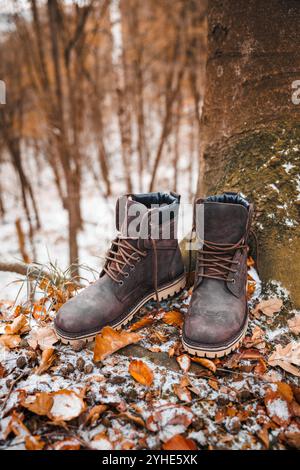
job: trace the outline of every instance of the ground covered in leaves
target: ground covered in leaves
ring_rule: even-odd
[[[66,346],[57,341],[52,328],[52,320],[60,305],[77,292],[73,283],[62,283],[58,286],[43,279],[38,286],[40,292],[39,299],[23,305],[17,305],[7,302],[0,303],[0,448],[5,449],[258,449],[300,448],[300,390],[299,385],[300,367],[300,314],[293,309],[284,290],[272,283],[252,297],[249,327],[242,348],[227,357],[215,360],[195,359],[184,352],[180,340],[181,329],[191,292],[186,290],[177,297],[161,303],[159,311],[154,303],[147,304],[131,324],[118,333],[105,327],[94,343]],[[249,280],[249,295],[253,294],[256,282]]]

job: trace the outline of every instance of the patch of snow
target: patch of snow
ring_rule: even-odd
[[[275,191],[278,193],[279,193],[279,190],[275,184],[269,184],[269,188],[270,187]]]
[[[282,165],[286,172],[287,173],[289,173],[294,167],[295,169],[295,165],[294,165],[289,162],[288,162],[286,163],[285,163]]]
[[[267,340],[269,341],[273,341],[276,337],[280,336],[285,333],[288,332],[288,327],[280,327],[273,330],[267,330],[265,334]]]
[[[285,218],[284,221],[285,225],[289,227],[295,227],[297,224],[298,226],[297,222],[289,218]]]
[[[286,300],[289,298],[290,294],[288,290],[283,286],[282,286],[281,282],[276,280],[272,280],[271,283],[273,288],[275,288],[275,292],[277,296]]]
[[[205,435],[202,430],[198,431],[194,431],[190,433],[189,433],[188,437],[197,441],[200,445],[205,446],[207,442],[207,439]]]
[[[290,417],[290,415],[286,401],[282,400],[280,397],[276,399],[268,402],[267,405],[268,410],[270,415],[272,416],[276,416],[281,419],[285,421],[287,421]]]
[[[110,441],[104,437],[90,442],[90,447],[97,450],[112,450],[113,448],[113,447]]]
[[[300,178],[299,174],[296,178],[296,189],[298,193],[297,198],[298,202],[300,199]]]
[[[76,416],[80,414],[82,407],[82,402],[81,398],[75,395],[74,393],[70,394],[65,394],[61,393],[63,394],[58,394],[53,396],[53,404],[51,409],[51,413],[55,418],[65,420],[69,420]]]

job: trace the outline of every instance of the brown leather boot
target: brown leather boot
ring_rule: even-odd
[[[198,252],[193,293],[183,328],[183,345],[189,353],[204,357],[222,357],[238,347],[246,333],[248,318],[247,299],[246,295],[248,238],[251,222],[252,206],[241,194],[225,193],[223,195],[211,196],[204,200],[200,199],[195,202],[195,217],[197,237],[201,247]]]
[[[185,285],[185,273],[177,238],[177,220],[180,198],[177,194],[155,193],[148,194],[130,195],[124,196],[118,199],[116,209],[116,224],[119,234],[112,242],[111,247],[106,256],[106,261],[99,279],[62,306],[55,319],[54,325],[57,335],[65,342],[71,342],[75,340],[92,340],[106,324],[117,329],[126,324],[143,305],[151,299],[163,299],[180,291]]]

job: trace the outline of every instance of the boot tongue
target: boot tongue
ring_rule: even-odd
[[[204,202],[204,218],[203,222],[204,228],[204,239],[213,243],[228,244],[236,244],[244,235],[246,230],[248,217],[248,210],[243,206],[239,204]]]

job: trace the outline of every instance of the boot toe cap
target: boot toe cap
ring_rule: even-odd
[[[54,322],[55,329],[59,332],[66,334],[73,335],[79,334],[83,332],[88,329],[88,326],[83,315],[78,315],[78,310],[75,302],[69,301],[61,307],[56,316]]]
[[[198,311],[196,315],[191,314],[185,322],[183,330],[183,336],[185,341],[196,346],[203,347],[208,346],[214,348],[225,346],[230,343],[241,334],[244,328],[247,315],[242,316],[220,309],[216,311],[207,310],[200,312]]]

